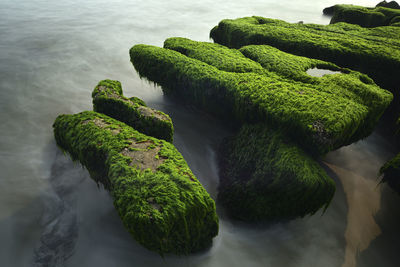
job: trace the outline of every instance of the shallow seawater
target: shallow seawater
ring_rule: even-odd
[[[339,71],[333,71],[328,69],[312,68],[306,71],[307,74],[314,77],[321,77],[325,75],[338,74],[342,73]]]
[[[369,266],[397,266],[396,243],[400,234],[396,228],[400,221],[398,210],[400,199],[386,185],[378,186],[377,172],[380,166],[394,154],[391,144],[377,132],[364,140],[330,153],[323,160],[324,166],[337,185],[335,197],[326,212],[284,223],[254,226],[233,222],[225,217],[223,208],[217,204],[220,221],[220,232],[210,249],[202,253],[183,257],[171,256],[161,257],[137,244],[125,230],[114,208],[110,195],[90,179],[88,172],[78,163],[74,163],[56,147],[51,125],[58,114],[69,114],[92,109],[91,92],[98,81],[108,78],[121,81],[125,95],[141,97],[150,106],[168,113],[173,120],[175,129],[174,143],[198,178],[215,200],[217,194],[218,178],[216,150],[220,141],[231,132],[218,120],[201,111],[163,95],[161,88],[139,78],[129,60],[128,49],[135,44],[143,43],[161,46],[166,37],[179,36],[207,42],[210,29],[223,19],[257,15],[304,23],[329,23],[329,18],[322,16],[322,8],[335,4],[335,1],[273,1],[269,0],[233,1],[183,1],[71,0],[61,1],[39,0],[1,0],[0,5],[0,212],[0,266],[248,266]],[[376,1],[340,1],[357,4],[374,5]]]

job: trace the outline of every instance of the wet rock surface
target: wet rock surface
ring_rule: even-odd
[[[74,160],[79,160],[89,171],[93,179],[104,184],[113,197],[115,206],[125,226],[137,241],[147,248],[162,253],[186,254],[204,249],[211,245],[213,237],[218,234],[218,219],[214,202],[206,191],[192,173],[182,156],[171,143],[142,134],[125,124],[100,113],[88,111],[73,115],[59,115],[54,124],[54,132],[56,141],[60,148],[69,153]]]
[[[160,111],[147,107],[144,101],[136,97],[128,98],[123,96],[121,83],[119,81],[109,80],[104,80],[99,82],[92,93],[93,101],[93,110],[105,114],[111,117],[126,123],[139,131],[154,137],[166,140],[167,141],[172,142],[173,138],[173,126],[171,118],[166,114]]]

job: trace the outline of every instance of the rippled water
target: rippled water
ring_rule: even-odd
[[[55,145],[51,125],[58,114],[73,113],[91,109],[91,92],[98,81],[107,78],[121,80],[126,96],[138,96],[147,102],[149,106],[163,110],[173,118],[176,132],[174,143],[185,158],[193,171],[212,196],[216,198],[218,181],[215,150],[220,140],[230,132],[217,120],[202,112],[163,96],[160,88],[140,79],[129,62],[128,48],[139,42],[161,46],[166,37],[179,36],[207,42],[210,29],[223,19],[254,15],[278,18],[292,22],[300,21],[327,24],[330,20],[322,15],[322,9],[336,1],[273,1],[269,0],[231,1],[199,1],[192,3],[186,1],[70,0],[61,1],[39,0],[0,0],[0,9],[0,266],[178,266],[356,266],[397,266],[396,249],[399,233],[396,228],[400,221],[398,209],[399,197],[385,186],[377,187],[377,170],[394,152],[389,142],[378,133],[362,141],[329,154],[324,159],[325,167],[337,184],[337,191],[330,208],[324,213],[281,224],[257,226],[239,224],[226,219],[222,208],[218,206],[220,218],[220,232],[209,251],[186,257],[167,256],[163,258],[137,244],[125,230],[106,191],[96,186],[85,169],[62,154]],[[373,6],[376,1],[340,1]]]

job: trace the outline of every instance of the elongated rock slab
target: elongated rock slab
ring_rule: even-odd
[[[287,52],[302,56],[319,59],[331,62],[343,67],[347,67],[367,74],[382,87],[392,91],[395,96],[399,95],[400,74],[400,27],[387,27],[365,28],[355,25],[344,23],[338,23],[329,25],[303,24],[288,23],[283,21],[254,16],[231,20],[229,19],[223,20],[211,31],[210,35],[215,42],[231,47],[236,48],[252,44],[267,44]]]
[[[220,154],[221,170],[218,201],[224,205],[232,217],[245,221],[253,221],[281,219],[290,219],[314,213],[321,208],[327,208],[335,192],[335,183],[318,164],[317,162],[279,131],[268,128],[263,125],[244,125],[238,134],[224,143]]]
[[[138,98],[128,98],[123,96],[121,84],[119,81],[107,80],[103,80],[96,86],[92,94],[93,100],[93,107],[94,111],[105,114],[120,121],[124,122],[139,131],[145,134],[161,139],[172,142],[174,129],[171,118],[166,114],[160,111],[147,107],[145,103]]]
[[[392,95],[374,84],[366,75],[340,68],[334,64],[291,55],[268,46],[255,46],[245,47],[239,50],[231,49],[217,44],[197,42],[182,38],[171,38],[166,40],[163,48],[145,45],[136,45],[130,51],[131,61],[140,75],[162,85],[167,92],[171,92],[194,103],[210,112],[240,124],[262,122],[284,128],[286,132],[305,147],[318,153],[323,153],[358,140],[370,134],[375,124],[392,99]],[[307,75],[306,70],[312,67],[325,67],[348,74],[327,75],[319,78]]]
[[[162,253],[185,254],[203,249],[210,245],[214,236],[218,234],[218,219],[216,214],[215,203],[190,170],[182,156],[171,143],[148,136],[138,132],[126,124],[99,113],[88,111],[73,115],[60,115],[53,124],[55,137],[59,147],[70,154],[72,159],[80,161],[89,171],[93,179],[102,182],[109,189],[114,200],[114,204],[125,226],[137,241],[149,249]]]

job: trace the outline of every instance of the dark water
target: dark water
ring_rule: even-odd
[[[161,46],[166,37],[179,36],[207,42],[209,30],[222,19],[258,15],[296,22],[329,23],[329,18],[321,16],[323,7],[334,5],[336,1],[260,1],[199,1],[192,3],[185,1],[71,0],[61,1],[39,0],[0,0],[0,259],[0,266],[244,266],[398,266],[395,250],[399,235],[397,228],[399,197],[386,187],[377,187],[377,170],[393,153],[390,143],[377,133],[365,140],[331,153],[324,160],[326,169],[337,184],[337,192],[328,211],[287,223],[265,226],[242,225],[225,219],[223,209],[218,206],[220,217],[220,234],[216,237],[212,248],[207,252],[186,257],[168,256],[164,258],[141,247],[127,233],[114,209],[108,193],[93,182],[85,169],[62,154],[55,145],[51,125],[58,114],[73,113],[91,109],[91,92],[98,81],[107,78],[121,80],[126,96],[139,96],[152,107],[165,111],[173,118],[176,132],[174,142],[196,175],[212,196],[216,198],[218,181],[215,149],[220,140],[230,133],[217,120],[189,106],[182,105],[164,96],[160,88],[140,79],[129,62],[128,49],[135,44],[143,43]],[[376,1],[340,1],[373,6]]]

